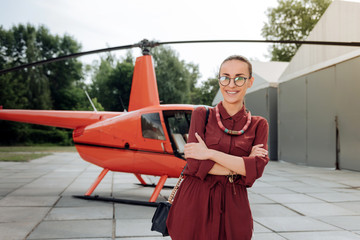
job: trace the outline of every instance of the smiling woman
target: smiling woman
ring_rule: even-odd
[[[208,240],[206,239],[231,240],[239,239],[246,240],[251,240],[253,229],[253,221],[247,194],[247,188],[251,187],[257,179],[261,177],[265,167],[269,160],[267,153],[268,123],[264,118],[251,115],[244,106],[244,97],[247,90],[253,85],[252,68],[250,62],[242,56],[229,56],[221,65],[219,73],[219,86],[225,101],[219,103],[215,108],[210,109],[208,121],[205,127],[206,110],[202,108],[195,109],[191,119],[188,142],[185,146],[184,151],[188,164],[184,172],[185,178],[177,192],[168,217],[167,223],[169,234],[173,240],[181,239]]]

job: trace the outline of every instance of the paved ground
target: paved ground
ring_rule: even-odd
[[[59,153],[26,163],[0,162],[0,239],[10,240],[27,239],[35,240],[46,239],[117,239],[138,240],[167,239],[154,232],[150,231],[150,222],[155,208],[73,199],[72,195],[84,194],[90,185],[100,172],[99,168],[81,160],[76,153]],[[360,172],[342,171],[305,167],[279,162],[271,162],[268,166],[262,179],[257,181],[252,189],[248,189],[255,223],[254,240],[296,240],[313,239],[340,240],[360,239]],[[98,187],[95,193],[101,196],[110,196],[143,200],[147,200],[152,192],[153,188],[144,188],[134,184],[138,182],[133,175],[120,173],[109,173]],[[176,180],[171,178],[166,184],[173,185]],[[170,190],[161,191],[163,197],[168,195]],[[156,182],[157,178],[146,178],[147,181]]]

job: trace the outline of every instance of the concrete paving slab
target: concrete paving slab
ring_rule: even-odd
[[[360,216],[340,216],[332,217],[326,216],[328,217],[324,217],[318,218],[318,219],[326,223],[328,223],[343,229],[353,231],[360,231]]]
[[[112,238],[113,228],[113,220],[77,220],[69,221],[44,221],[40,223],[37,227],[30,235],[27,239],[58,239],[84,238],[88,239],[93,238]]]
[[[113,217],[113,206],[111,205],[100,205],[102,206],[92,207],[87,206],[79,207],[69,207],[53,208],[49,213],[44,220],[46,221],[63,220],[85,220],[108,219],[112,219]]]
[[[356,201],[360,201],[360,195],[356,194],[346,193],[334,192],[336,193],[309,193],[309,195],[319,199],[321,199],[328,202],[345,202]]]
[[[324,201],[308,196],[303,194],[295,193],[293,194],[263,194],[265,197],[270,199],[275,202],[282,203],[323,203]]]
[[[5,196],[14,191],[14,189],[12,188],[0,188],[0,195],[1,197]]]
[[[57,196],[6,196],[0,200],[0,207],[8,206],[17,207],[51,207],[58,201],[59,197]]]
[[[347,209],[354,212],[355,213],[357,214],[355,215],[360,215],[360,201],[356,201],[358,202],[348,202],[332,203],[335,205],[342,208]]]
[[[10,193],[11,196],[59,196],[65,189],[65,187],[57,188],[59,187],[50,187],[42,188],[32,187],[32,188],[24,186]]]
[[[309,185],[300,181],[286,181],[284,182],[270,182],[271,185],[279,187],[285,187],[289,189],[293,188],[294,187],[308,187]]]
[[[341,230],[341,229],[326,223],[304,216],[294,216],[292,217],[256,217],[256,221],[275,232],[291,232],[298,231],[296,232],[309,231],[328,231]]]
[[[151,220],[153,216],[156,209],[155,207],[140,206],[121,204],[115,204],[115,218],[118,219],[146,219]]]
[[[326,223],[308,217],[302,216],[296,216],[294,217],[260,217],[256,218],[256,221],[275,232],[292,232],[297,231],[295,232],[310,231],[326,231],[341,230],[341,229]]]
[[[91,207],[95,208],[100,206],[113,205],[113,203],[109,202],[103,202],[87,200],[75,198],[71,196],[62,196],[55,206],[56,207],[82,207],[86,206],[87,207]]]
[[[295,192],[291,190],[281,187],[268,187],[270,188],[256,187],[256,186],[247,190],[249,191],[249,192],[261,194],[264,193],[279,193],[285,194],[289,193],[290,194]]]
[[[343,184],[326,180],[316,178],[302,177],[303,178],[298,178],[298,180],[304,183],[309,185],[310,186],[316,186],[330,188],[340,188],[349,187]]]
[[[254,222],[254,233],[270,233],[273,232],[269,229],[260,224],[255,221]]]
[[[34,180],[31,178],[20,178],[22,177],[12,178],[8,177],[6,178],[2,178],[1,181],[2,184],[11,183],[19,183],[26,184]]]
[[[51,207],[0,207],[0,223],[11,222],[38,222],[42,220],[49,211]]]
[[[331,188],[327,188],[315,186],[307,186],[305,187],[292,187],[292,188],[288,190],[290,190],[296,193],[329,193],[329,192],[331,193],[336,192],[336,190]]]
[[[284,205],[293,210],[307,216],[332,216],[351,215],[356,215],[356,213],[352,211],[342,208],[330,203],[298,203],[294,204],[284,204]]]
[[[286,239],[291,240],[302,240],[306,239],[317,240],[359,240],[360,236],[350,232],[342,231],[330,231],[328,232],[305,232],[285,233],[280,233],[280,235],[285,237]]]
[[[0,240],[16,240],[25,239],[26,237],[32,230],[37,224],[37,222],[12,222],[10,223],[0,223]]]
[[[267,174],[265,173],[259,180],[259,181],[268,183],[275,182],[285,182],[290,180],[289,178],[280,176],[273,175],[271,174]]]
[[[248,194],[249,201],[253,204],[259,204],[264,203],[262,204],[269,203],[275,203],[274,201],[269,199],[269,198],[264,197],[263,195],[257,194],[250,192]]]
[[[250,203],[253,217],[255,218],[262,217],[281,217],[294,216],[298,216],[299,214],[279,204],[254,204]]]
[[[151,236],[158,237],[163,236],[159,233],[154,231],[151,231],[151,219],[117,219],[116,222],[116,237],[140,237]]]
[[[252,240],[285,240],[287,239],[283,237],[278,234],[274,233],[254,233]]]

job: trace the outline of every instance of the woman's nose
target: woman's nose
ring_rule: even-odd
[[[232,87],[236,87],[235,83],[235,79],[231,78],[233,79],[230,79],[229,87],[234,88]]]

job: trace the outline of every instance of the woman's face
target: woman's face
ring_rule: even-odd
[[[220,77],[225,76],[231,78],[230,83],[226,86],[224,86],[219,83],[221,92],[223,96],[225,102],[229,104],[242,104],[247,88],[251,87],[253,83],[254,79],[253,77],[249,78],[250,76],[248,64],[239,60],[231,60],[223,63],[220,69]],[[243,77],[247,78],[247,79],[244,85],[240,87],[234,84],[234,77]]]

